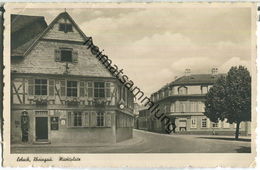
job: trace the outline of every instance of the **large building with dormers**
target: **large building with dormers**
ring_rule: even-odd
[[[103,65],[95,56],[93,50],[89,49],[84,43],[93,39],[85,35],[67,12],[63,12],[58,15],[49,25],[45,22],[45,18],[41,16],[11,15],[12,24],[11,29],[11,143],[39,144],[76,143],[113,143],[132,138],[132,130],[134,125],[133,114],[133,94],[124,87]]]
[[[231,135],[235,134],[236,124],[230,124],[225,121],[221,121],[217,123],[211,122],[203,113],[205,108],[204,104],[205,100],[205,96],[209,90],[213,85],[216,81],[218,77],[224,75],[218,73],[218,68],[213,68],[211,73],[207,74],[191,74],[190,68],[185,70],[185,75],[178,78],[163,87],[151,95],[151,99],[155,104],[159,104],[159,109],[169,117],[176,127],[176,133],[189,134]],[[163,122],[155,118],[153,114],[148,114],[148,109],[144,109],[139,112],[139,126],[142,129],[146,129],[150,131],[160,132],[165,133],[164,126]],[[242,122],[240,126],[240,131],[241,135],[247,135],[251,133],[250,122]]]

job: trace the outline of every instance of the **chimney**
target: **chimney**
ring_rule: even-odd
[[[213,74],[211,75],[216,75],[218,72],[218,68],[212,68],[211,73]]]
[[[189,76],[191,72],[191,69],[185,69],[185,76]]]

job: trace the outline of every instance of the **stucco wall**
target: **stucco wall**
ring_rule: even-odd
[[[111,125],[111,127],[79,127],[75,128],[71,127],[68,127],[68,120],[65,115],[61,114],[62,115],[49,115],[49,113],[46,115],[41,115],[40,117],[48,117],[48,136],[49,142],[53,144],[66,143],[85,143],[83,142],[89,143],[93,142],[100,143],[114,143],[115,141],[115,132],[113,132],[114,125]],[[24,110],[13,110],[12,113],[11,126],[12,124],[11,131],[11,139],[12,143],[22,143],[21,139],[22,135],[21,130],[21,112]],[[35,142],[36,135],[35,126],[35,117],[39,117],[35,115],[34,110],[25,110],[28,112],[29,120],[29,139],[28,143],[32,143]],[[50,125],[50,116],[59,117],[59,129],[57,130],[51,130]],[[61,125],[61,119],[65,120],[65,124]],[[111,123],[114,124],[113,117]],[[113,113],[112,116],[114,116]]]

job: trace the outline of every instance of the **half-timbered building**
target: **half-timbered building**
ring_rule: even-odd
[[[45,17],[39,16],[12,15],[11,36],[11,97],[11,139],[12,143],[26,143],[30,144],[37,143],[87,143],[91,142],[104,143],[113,143],[132,138],[133,118],[133,95],[119,82],[117,78],[110,73],[95,56],[93,51],[83,43],[92,39],[85,35],[67,12],[62,12],[48,26],[45,21]]]

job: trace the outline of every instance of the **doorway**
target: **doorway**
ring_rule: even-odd
[[[187,123],[187,121],[185,120],[179,120],[179,131],[186,131]]]
[[[35,124],[36,122],[36,141],[48,141],[48,117],[36,117]]]

